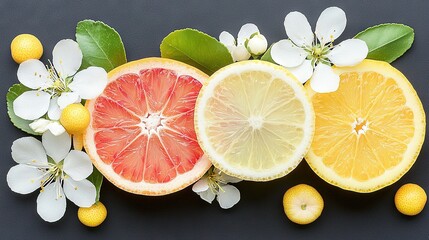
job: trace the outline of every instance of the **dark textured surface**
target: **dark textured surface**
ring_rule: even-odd
[[[224,29],[236,35],[242,24],[249,22],[256,23],[270,43],[287,37],[282,22],[289,11],[298,10],[305,14],[313,27],[321,11],[327,7],[335,5],[344,9],[348,18],[347,28],[339,40],[349,38],[367,27],[386,22],[398,22],[412,26],[416,33],[415,41],[411,50],[392,64],[408,77],[416,89],[425,108],[429,109],[429,57],[428,0],[393,1],[351,1],[305,1],[301,0],[287,1],[212,1],[208,0],[170,1],[131,1],[109,0],[97,2],[83,1],[12,1],[0,0],[0,100],[1,123],[0,198],[0,239],[205,239],[421,239],[429,239],[429,209],[424,210],[420,215],[411,218],[400,215],[394,207],[393,198],[396,190],[405,182],[416,182],[429,192],[429,141],[425,142],[419,158],[411,170],[398,182],[380,191],[369,194],[357,194],[341,190],[324,182],[313,173],[304,161],[297,169],[282,179],[266,183],[241,182],[237,185],[242,195],[242,201],[230,210],[226,211],[219,208],[215,202],[212,206],[204,202],[188,188],[180,192],[164,197],[146,197],[134,195],[121,191],[105,180],[100,197],[108,209],[108,218],[103,225],[95,229],[89,229],[80,224],[77,218],[77,207],[68,202],[66,215],[59,222],[52,224],[46,223],[36,214],[36,202],[37,192],[27,195],[21,195],[11,192],[6,183],[6,173],[14,163],[10,155],[10,147],[13,141],[25,134],[14,128],[7,118],[5,96],[8,88],[17,81],[16,74],[17,66],[10,57],[9,45],[14,36],[21,33],[31,33],[39,37],[45,47],[44,62],[50,59],[53,46],[61,39],[74,37],[76,22],[89,18],[103,21],[115,28],[122,36],[129,60],[152,56],[159,56],[159,45],[163,37],[175,29],[189,27],[198,29],[216,37]],[[311,225],[299,226],[292,223],[284,216],[281,201],[285,189],[300,183],[307,183],[319,190],[325,201],[325,207],[321,217]]]

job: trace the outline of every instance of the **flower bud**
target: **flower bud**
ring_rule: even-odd
[[[251,55],[256,56],[262,55],[267,49],[268,45],[266,38],[261,34],[259,33],[257,33],[250,37],[250,38],[247,43],[247,49]]]
[[[234,62],[240,61],[247,60],[249,59],[251,55],[248,51],[244,45],[239,45],[232,51],[232,55]]]

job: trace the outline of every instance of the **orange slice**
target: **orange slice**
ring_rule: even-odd
[[[320,94],[313,91],[306,85],[312,100],[316,116],[316,127],[314,139],[309,152],[305,158],[313,170],[326,181],[341,188],[358,192],[372,192],[387,186],[395,182],[409,170],[415,161],[423,144],[425,133],[425,114],[421,102],[411,84],[402,73],[385,62],[370,60],[366,60],[357,66],[333,69],[340,77],[340,87],[336,92]]]

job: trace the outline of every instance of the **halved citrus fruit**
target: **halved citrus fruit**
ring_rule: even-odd
[[[409,170],[414,163],[419,153],[423,143],[425,134],[425,114],[421,102],[411,84],[402,73],[385,62],[370,60],[366,60],[354,67],[333,68],[340,77],[340,85],[337,91],[330,93],[316,93],[307,85],[313,104],[316,116],[316,129],[314,139],[308,154],[305,158],[311,167],[321,178],[330,183],[341,188],[358,192],[372,192],[394,183]]]
[[[157,58],[146,58],[123,65],[109,72],[108,76],[109,82],[103,93],[97,98],[85,103],[91,114],[91,121],[84,137],[85,148],[94,164],[107,179],[120,188],[133,193],[145,195],[165,195],[182,189],[199,179],[208,169],[211,165],[210,161],[205,157],[197,142],[194,127],[194,107],[197,96],[202,86],[202,82],[206,80],[208,76],[195,68],[173,60]]]
[[[225,173],[242,179],[256,181],[267,181],[284,176],[295,168],[300,162],[310,146],[314,131],[314,114],[311,103],[302,84],[289,72],[281,67],[267,62],[254,60],[231,64],[219,70],[210,77],[207,85],[203,86],[198,97],[195,109],[195,127],[200,145],[215,166]]]

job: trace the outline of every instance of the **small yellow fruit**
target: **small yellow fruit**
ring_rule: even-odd
[[[11,43],[11,54],[14,61],[19,64],[27,60],[32,59],[40,59],[43,54],[43,47],[41,43],[38,38],[33,35],[29,34],[20,34],[13,39]]]
[[[427,200],[427,196],[424,189],[420,187],[420,186],[416,184],[409,183],[400,187],[396,193],[394,199],[395,205],[399,212],[405,215],[412,216],[419,214],[423,209],[425,205]]]
[[[78,218],[80,222],[86,226],[91,227],[96,227],[100,225],[106,219],[107,215],[107,210],[105,206],[101,202],[97,202],[92,205],[92,206],[87,208],[81,207],[78,210]]]
[[[64,108],[61,114],[60,121],[60,122],[69,134],[76,134],[83,133],[88,126],[90,121],[90,114],[87,108],[85,108],[82,104],[78,103],[74,103],[76,104],[71,104]]]
[[[284,195],[283,199],[283,203],[284,211],[286,215],[292,222],[303,225],[311,223],[317,219],[321,214],[324,207],[324,202],[322,197],[316,189],[308,185],[304,184],[299,184],[287,190]]]

